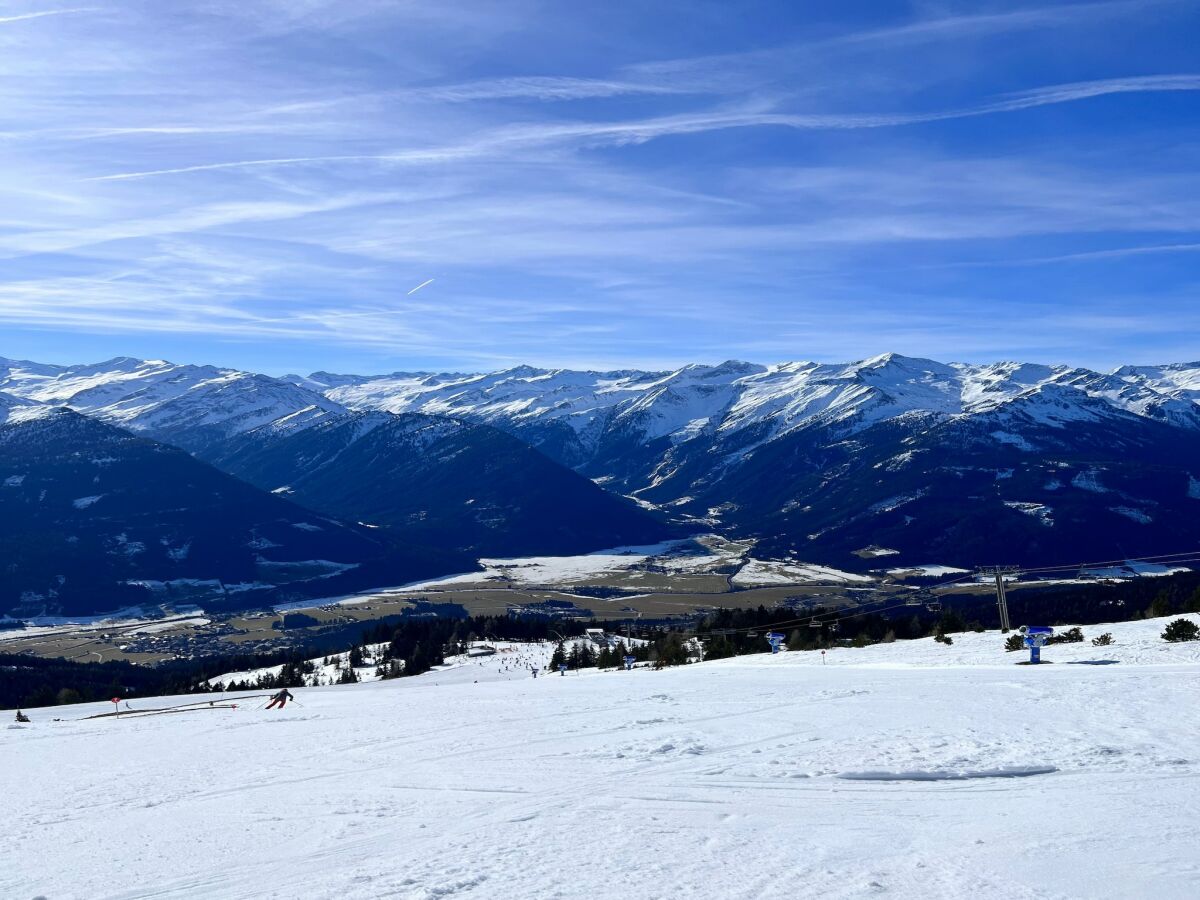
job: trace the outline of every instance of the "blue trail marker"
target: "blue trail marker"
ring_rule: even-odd
[[[561,663],[557,666],[561,676],[565,676],[568,667],[566,663]]]
[[[774,632],[770,632],[765,636],[770,644],[772,654],[778,654],[781,645],[785,638],[785,635]]]
[[[1055,632],[1051,626],[1021,626],[1019,632],[1024,635],[1023,643],[1030,651],[1030,664],[1041,664],[1040,652],[1047,639]]]

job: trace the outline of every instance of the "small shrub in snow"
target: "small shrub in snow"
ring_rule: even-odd
[[[1075,643],[1084,642],[1084,636],[1080,627],[1075,627],[1049,637],[1045,643],[1050,644]]]
[[[952,638],[942,632],[938,632],[933,636],[935,641],[949,646],[953,644]]]
[[[1167,625],[1161,636],[1166,642],[1182,642],[1200,639],[1200,626],[1188,619],[1181,618],[1173,621]]]
[[[1111,633],[1105,633],[1092,639],[1092,646],[1108,646],[1113,644],[1114,640]]]
[[[1014,633],[1009,635],[1005,641],[1004,649],[1009,652],[1022,650],[1024,646],[1022,634]]]

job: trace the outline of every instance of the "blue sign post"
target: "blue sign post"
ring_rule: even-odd
[[[558,667],[561,676],[565,676],[568,666],[564,663],[559,663]]]
[[[778,654],[781,645],[785,638],[785,635],[775,632],[771,632],[766,635],[766,638],[770,644],[772,654]]]
[[[1022,626],[1019,630],[1024,636],[1023,643],[1030,651],[1030,664],[1041,664],[1040,652],[1047,639],[1055,632],[1051,626]]]
[[[625,655],[623,659],[625,668],[627,671],[631,671],[637,658],[631,655]]]

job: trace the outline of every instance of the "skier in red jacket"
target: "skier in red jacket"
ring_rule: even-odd
[[[277,706],[281,709],[285,706],[287,701],[295,699],[285,687],[272,696],[272,698],[266,709],[273,709]]]

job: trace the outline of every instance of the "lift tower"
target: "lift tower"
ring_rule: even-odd
[[[1007,605],[1005,583],[1005,576],[1019,574],[1020,568],[1016,566],[997,566],[993,567],[982,567],[978,570],[980,575],[991,576],[995,579],[997,603],[1002,632],[1007,633],[1011,628]]]

